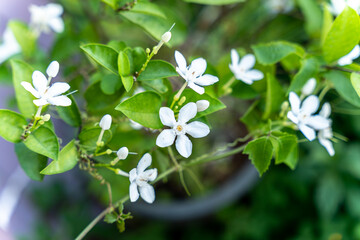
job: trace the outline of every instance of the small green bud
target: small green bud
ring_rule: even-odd
[[[41,125],[45,124],[45,121],[44,120],[40,120],[39,123]]]
[[[150,54],[151,50],[148,48],[146,48],[146,53],[149,54]]]
[[[178,104],[181,106],[186,100],[186,98],[184,95],[180,100]]]
[[[99,147],[103,147],[104,146],[104,142],[102,141],[98,142],[95,144]]]
[[[45,122],[49,121],[51,117],[50,114],[45,114],[42,118],[42,120],[46,121]]]
[[[110,155],[112,152],[112,150],[111,149],[107,149],[106,152],[106,154]]]

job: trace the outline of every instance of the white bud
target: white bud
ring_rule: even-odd
[[[165,43],[169,42],[171,38],[171,36],[172,36],[170,31],[169,31],[165,33],[164,33],[161,38],[161,40]]]
[[[59,71],[59,63],[56,61],[52,61],[49,65],[46,71],[46,72],[48,76],[53,78],[56,77]]]
[[[43,120],[46,122],[49,121],[51,117],[50,114],[46,114],[43,116]]]
[[[112,120],[112,119],[111,115],[107,114],[103,116],[99,124],[100,127],[104,130],[109,130],[111,126]]]
[[[209,106],[210,105],[209,101],[205,100],[200,100],[196,102],[197,110],[199,112],[205,111]]]
[[[306,96],[310,95],[311,94],[312,94],[315,89],[316,85],[316,79],[314,78],[310,78],[312,79],[309,79],[303,87],[302,90],[302,94]]]
[[[129,153],[128,149],[127,147],[123,147],[121,148],[117,151],[117,155],[120,160],[122,160],[126,159]]]

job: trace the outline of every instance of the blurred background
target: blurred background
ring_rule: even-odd
[[[245,156],[238,155],[215,166],[207,166],[206,171],[194,169],[201,172],[203,189],[199,189],[195,184],[189,186],[194,196],[188,197],[178,182],[177,176],[171,176],[167,182],[157,185],[156,190],[159,203],[149,206],[141,203],[125,206],[134,215],[134,219],[126,220],[126,231],[120,234],[115,225],[99,223],[85,239],[144,239],[197,239],[247,239],[251,240],[282,239],[306,240],[317,239],[331,240],[350,239],[360,239],[360,112],[335,112],[333,116],[335,132],[348,137],[348,141],[335,144],[336,155],[332,159],[318,143],[301,143],[300,160],[297,168],[293,171],[286,167],[272,165],[267,173],[260,179]],[[106,192],[102,186],[77,169],[58,176],[48,176],[41,182],[31,181],[19,168],[12,144],[0,138],[0,239],[44,240],[49,239],[73,239],[106,205]],[[185,3],[181,0],[153,1],[162,5],[162,9],[175,19],[174,39],[176,48],[162,48],[158,57],[174,63],[173,50],[180,49],[186,56],[205,56],[214,72],[221,65],[228,66],[229,52],[233,47],[248,53],[252,44],[277,40],[288,40],[312,47],[312,36],[307,35],[302,11],[295,2],[288,0],[249,0],[243,3],[223,6],[209,6]],[[156,44],[155,40],[123,16],[118,16],[98,0],[58,0],[64,7],[65,32],[59,35],[41,34],[39,55],[46,59],[42,65],[44,69],[49,58],[60,61],[66,70],[61,74],[67,79],[77,67],[81,68],[88,65],[79,47],[81,43],[92,42],[106,43],[112,39],[122,40],[132,46],[150,47]],[[227,110],[214,115],[210,120],[216,131],[226,133],[211,141],[216,144],[247,134],[244,126],[238,121],[251,102],[242,95],[222,100],[230,106]],[[30,4],[44,5],[48,0],[0,0],[0,35],[5,29],[8,20],[16,19],[28,22],[30,17],[28,9]],[[14,102],[9,63],[1,65],[0,108],[14,108]],[[74,129],[68,128],[59,120],[56,124],[57,133],[66,141]],[[152,145],[135,132],[128,132],[128,137],[136,144]],[[128,185],[120,186],[115,197],[127,191]],[[198,141],[205,148],[210,146],[206,141]],[[229,76],[229,72],[220,72],[219,77]],[[236,126],[231,132],[226,128],[229,124]],[[234,122],[223,122],[228,116]],[[311,1],[320,5],[323,1]],[[333,98],[331,90],[327,98]],[[278,76],[281,80],[281,67]]]

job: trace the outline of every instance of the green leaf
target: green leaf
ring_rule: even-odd
[[[137,72],[139,71],[145,62],[147,58],[146,53],[144,49],[140,47],[135,47],[132,51],[133,63],[134,67],[134,71]]]
[[[328,4],[323,4],[323,14],[321,38],[321,44],[323,45],[328,34],[332,26],[333,22],[333,16],[329,8]]]
[[[24,143],[18,143],[14,145],[15,147],[15,152],[17,156],[21,167],[30,179],[37,181],[42,181],[44,176],[44,175],[40,174],[40,172],[47,164],[48,158],[42,155],[36,153],[30,150],[26,147]]]
[[[138,94],[124,101],[118,105],[115,109],[124,113],[127,117],[140,124],[148,128],[159,129],[163,127],[159,117],[159,112],[162,102],[161,98],[156,92],[147,91]]]
[[[21,115],[15,112],[8,110],[4,109],[0,109],[0,136],[2,137],[6,140],[10,142],[16,143],[21,141],[21,136],[24,131],[23,127],[27,125],[27,122],[25,118]]]
[[[278,164],[284,163],[288,166],[293,170],[295,169],[298,159],[298,146],[297,139],[296,135],[289,134],[285,133],[284,133],[279,136],[273,136],[272,141],[275,153],[275,163]]]
[[[119,0],[100,0],[105,3],[115,10],[118,8]]]
[[[201,95],[198,94],[191,89],[185,89],[182,94],[180,98],[185,97],[187,98],[182,106],[190,102],[194,102],[195,103],[200,100],[205,100],[209,101],[210,105],[209,106],[205,111],[199,112],[197,113],[196,118],[200,118],[215,112],[226,108],[226,107],[221,101],[216,98],[214,98],[209,95],[205,93]],[[171,100],[174,98],[170,98]]]
[[[22,81],[28,82],[32,84],[32,78],[33,68],[24,62],[20,60],[11,60],[11,63],[13,75],[13,83],[15,91],[16,101],[17,99],[17,105],[20,112],[22,114],[27,118],[32,118],[35,113],[37,109],[33,102],[35,98],[30,92],[26,91],[22,85],[21,84]]]
[[[259,129],[259,126],[264,123],[261,120],[262,112],[258,110],[257,106],[259,103],[259,101],[256,101],[251,105],[240,120],[244,123],[249,131],[252,132]]]
[[[258,96],[259,95],[250,85],[246,84],[241,81],[237,81],[237,82],[232,88],[232,90],[231,95],[238,98],[243,99],[252,99]]]
[[[84,52],[96,62],[111,72],[117,75],[118,75],[118,65],[117,67],[118,52],[114,49],[106,45],[100,44],[92,44],[94,43],[90,44],[82,45],[81,48]]]
[[[142,82],[141,84],[145,89],[150,88],[150,90],[154,90],[159,93],[162,94],[164,94],[168,92],[171,87],[171,83],[166,79],[156,79],[158,80],[146,81]]]
[[[178,76],[178,74],[175,69],[170,63],[160,60],[151,60],[148,64],[145,70],[138,76],[137,80],[140,81],[145,81],[158,79],[170,77],[174,76]]]
[[[302,61],[302,65],[299,71],[294,77],[292,81],[288,90],[288,94],[292,91],[297,92],[301,90],[302,88],[310,78],[314,77],[317,73],[319,68],[319,64],[317,60],[314,58],[309,58]]]
[[[224,5],[238,3],[246,1],[244,0],[184,0],[185,2],[201,4],[208,5]]]
[[[273,151],[273,147],[271,141],[268,137],[262,137],[248,143],[243,153],[248,154],[251,161],[258,171],[260,176],[265,172],[266,172],[270,165],[272,157]]]
[[[107,95],[111,95],[115,94],[115,92],[121,88],[122,84],[121,77],[117,75],[117,76],[113,74],[108,74],[104,76],[102,76],[100,85],[102,92],[106,94]]]
[[[60,152],[59,155],[58,160],[54,160],[45,168],[40,172],[41,174],[50,175],[62,173],[70,170],[75,167],[79,159],[78,154],[78,152],[75,144],[75,140],[73,140],[67,144]]]
[[[350,77],[351,78],[351,82],[353,87],[360,98],[360,74],[353,72]]]
[[[105,222],[111,224],[117,221],[118,219],[118,215],[114,212],[110,213],[109,213],[105,215],[104,220]]]
[[[56,107],[58,113],[61,119],[65,122],[71,126],[75,127],[79,127],[81,124],[81,117],[80,112],[78,108],[77,104],[73,96],[69,95],[68,97],[71,99],[72,103],[71,105],[67,107],[57,106]]]
[[[50,158],[56,160],[58,159],[59,147],[59,143],[56,135],[53,131],[46,127],[41,126],[30,134],[24,141],[25,145],[32,151]]]
[[[81,146],[82,147],[87,150],[95,150],[97,146],[96,143],[100,134],[101,130],[101,128],[99,127],[91,127],[93,128],[88,128],[83,130],[79,135],[79,138]],[[112,136],[112,135],[111,131],[106,130],[104,133],[102,140],[103,141],[105,145],[111,140]]]
[[[266,73],[267,89],[265,103],[265,110],[263,115],[263,119],[265,119],[269,118],[272,113],[278,113],[285,98],[284,92],[282,87],[278,80],[272,75],[268,73],[267,75]]]
[[[272,42],[265,44],[260,44],[252,46],[252,48],[254,51],[257,61],[262,64],[265,65],[274,64],[280,61],[291,54],[295,54],[300,57],[303,57],[305,53],[304,49],[300,46],[299,45],[283,41],[278,41],[276,42]]]
[[[121,41],[111,40],[113,41],[108,42],[107,46],[108,46],[119,52],[119,51],[123,51],[127,46],[125,42]]]
[[[324,73],[325,78],[331,81],[337,91],[345,100],[354,105],[357,107],[360,107],[360,98],[359,96],[354,89],[352,85],[350,80],[350,76],[348,73],[344,73],[339,71],[331,71],[325,74]]]
[[[322,23],[322,12],[320,7],[318,3],[314,0],[297,0],[297,2],[301,10],[305,17],[305,26],[306,30],[309,34],[310,35],[314,37],[319,37],[321,31]]]
[[[130,69],[130,64],[129,59],[127,55],[124,51],[120,51],[118,57],[118,71],[119,75],[123,76],[127,76],[131,74]]]
[[[151,15],[166,19],[166,16],[162,10],[156,4],[146,1],[140,1],[135,4],[135,5],[131,10],[131,12],[133,12],[145,14]]]
[[[21,47],[23,54],[28,57],[32,56],[35,50],[36,46],[36,37],[34,33],[29,29],[27,25],[19,21],[9,21],[9,26],[15,37],[17,42],[18,42]]]
[[[121,79],[123,84],[126,91],[129,92],[131,89],[133,85],[134,81],[134,80],[133,76],[121,76]]]
[[[339,59],[347,54],[359,43],[360,39],[360,20],[358,15],[356,11],[350,7],[346,7],[342,13],[336,18],[325,39],[323,46],[323,53],[325,60],[329,63]]]

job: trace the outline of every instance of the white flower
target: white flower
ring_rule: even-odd
[[[161,38],[161,40],[165,43],[169,42],[171,38],[172,35],[170,31],[169,31],[165,33],[164,33]]]
[[[207,110],[210,104],[209,101],[205,100],[200,100],[196,102],[197,110],[197,112],[201,112],[206,110],[206,108]]]
[[[6,28],[6,29],[3,35],[3,41],[1,45],[0,46],[0,64],[5,61],[12,56],[16,54],[21,52],[21,48],[16,39],[13,33],[10,28]]]
[[[332,129],[330,125],[328,128],[323,129],[318,132],[318,138],[321,145],[325,147],[325,148],[328,152],[330,156],[334,156],[335,153],[332,142],[330,140],[333,136]],[[321,116],[328,120],[331,125],[331,119],[330,121],[329,117],[331,113],[331,107],[329,103],[325,103],[322,108],[319,114]]]
[[[112,120],[112,119],[111,115],[107,114],[105,115],[104,115],[100,121],[99,125],[102,129],[103,130],[109,130],[111,126]]]
[[[348,6],[352,8],[358,13],[360,12],[360,1],[358,0],[331,0],[330,10],[333,14],[337,16],[337,15],[341,14],[342,11]]]
[[[231,49],[231,59],[232,63],[228,65],[231,71],[232,71],[235,76],[236,80],[240,80],[249,85],[250,85],[255,81],[263,79],[264,75],[261,71],[253,69],[254,70],[250,69],[253,68],[255,64],[256,60],[254,55],[250,54],[245,55],[240,61],[240,58],[238,53],[235,49]]]
[[[314,78],[310,78],[312,79],[309,79],[303,87],[301,91],[302,93],[302,95],[307,96],[311,94],[312,94],[315,89],[316,85],[316,79]]]
[[[38,106],[43,106],[49,104],[59,106],[71,106],[71,99],[64,95],[61,95],[70,89],[70,85],[67,83],[62,82],[62,83],[58,82],[49,87],[50,82],[52,77],[55,77],[58,71],[59,70],[55,71],[58,64],[57,62],[52,62],[49,66],[47,72],[51,74],[48,80],[44,74],[39,71],[33,71],[32,78],[33,86],[28,82],[22,81],[21,85],[34,96],[39,99],[33,100],[33,103]]]
[[[44,6],[30,5],[29,10],[31,14],[30,20],[30,24],[31,28],[36,32],[34,33],[40,34],[41,32],[48,33],[49,33],[51,28],[55,33],[60,33],[64,31],[64,23],[61,17],[61,16],[63,12],[63,7],[58,4],[50,3]]]
[[[129,153],[129,151],[127,147],[123,147],[119,149],[116,154],[117,154],[117,155],[120,160],[122,160],[126,159]]]
[[[264,0],[266,1],[265,4],[272,14],[287,13],[291,11],[294,8],[294,4],[292,0]]]
[[[210,131],[209,127],[205,124],[201,122],[197,121],[187,124],[188,121],[196,116],[197,112],[197,107],[195,103],[191,102],[180,109],[178,119],[178,121],[175,120],[174,113],[170,108],[166,107],[161,107],[159,113],[161,122],[166,126],[171,127],[171,129],[166,129],[162,131],[159,135],[156,140],[156,145],[160,147],[168,147],[174,143],[175,138],[177,138],[175,143],[177,151],[184,157],[187,158],[191,155],[192,151],[192,143],[186,135],[187,134],[195,138],[199,138],[204,137],[208,135]]]
[[[348,65],[352,63],[354,59],[357,59],[360,55],[360,46],[358,45],[356,45],[351,52],[344,56],[339,59],[338,62],[339,65],[342,66]]]
[[[203,94],[205,91],[203,87],[201,86],[208,86],[213,84],[219,81],[220,80],[216,77],[212,75],[208,74],[203,75],[206,69],[207,65],[206,60],[202,58],[198,58],[192,61],[190,65],[188,66],[185,58],[180,52],[176,51],[175,52],[175,59],[178,66],[176,70],[182,78],[184,78],[190,88],[191,88],[195,91],[200,94]]]
[[[329,121],[325,118],[319,115],[312,115],[317,111],[319,107],[319,100],[317,96],[312,95],[308,97],[301,103],[300,98],[294,92],[290,92],[289,96],[289,100],[291,107],[291,111],[288,112],[287,116],[291,121],[297,125],[299,129],[309,141],[313,141],[316,137],[316,133],[315,130],[321,130],[329,127],[330,125]]]
[[[156,180],[157,174],[157,168],[146,170],[145,169],[151,165],[152,159],[151,155],[147,152],[140,160],[136,168],[132,169],[129,173],[130,186],[129,188],[130,202],[134,202],[138,200],[139,196],[148,203],[153,203],[155,199],[155,192],[153,187],[147,182]]]

